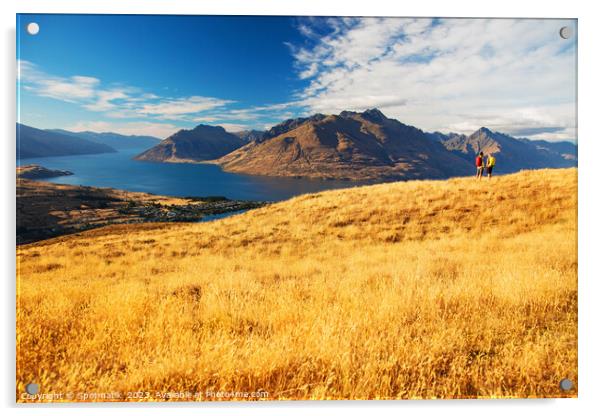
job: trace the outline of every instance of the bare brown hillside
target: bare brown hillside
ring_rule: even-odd
[[[307,119],[288,120],[282,127],[276,126],[261,140],[254,141],[217,160],[222,167],[228,171],[261,175],[360,180],[358,179],[385,179],[442,178],[469,174],[473,172],[469,162],[447,151],[444,146],[431,140],[420,130],[384,116],[380,111],[374,109],[359,113],[346,111],[338,115],[316,115]]]
[[[136,160],[158,162],[163,162],[186,163],[203,161],[218,158],[238,148],[244,144],[242,139],[219,126],[202,125],[202,124],[190,130],[181,130],[140,154],[135,157]]]

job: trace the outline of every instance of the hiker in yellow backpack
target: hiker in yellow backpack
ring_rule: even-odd
[[[492,176],[492,172],[495,165],[496,161],[495,157],[491,154],[488,154],[487,163],[487,173],[489,178],[493,177]]]

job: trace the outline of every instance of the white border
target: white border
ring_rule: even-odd
[[[1,201],[3,286],[2,297],[2,349],[0,373],[0,389],[3,405],[10,415],[19,411],[28,414],[77,414],[106,415],[107,410],[116,415],[136,413],[153,414],[167,413],[190,414],[250,414],[263,415],[288,413],[295,414],[330,414],[337,411],[354,414],[364,414],[369,411],[387,414],[414,413],[418,411],[428,414],[505,415],[509,413],[543,413],[547,415],[592,414],[600,410],[599,395],[601,374],[600,357],[602,346],[600,334],[602,264],[598,237],[602,232],[601,221],[602,211],[600,193],[602,124],[600,76],[602,70],[600,62],[601,16],[595,9],[596,2],[552,1],[529,3],[523,0],[498,0],[494,2],[463,0],[422,0],[403,3],[383,0],[233,0],[211,1],[171,0],[162,2],[150,0],[100,0],[68,1],[20,0],[0,3],[3,35],[1,69],[4,95],[0,101],[2,124],[2,197]],[[242,404],[238,403],[181,404],[168,406],[126,404],[86,405],[84,409],[77,405],[39,406],[17,407],[14,403],[15,312],[14,235],[15,196],[14,191],[15,143],[15,17],[16,13],[116,13],[139,14],[236,14],[384,16],[512,17],[558,17],[579,18],[579,301],[579,399],[551,400],[512,400],[375,402],[299,402]]]

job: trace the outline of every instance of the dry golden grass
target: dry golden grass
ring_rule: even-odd
[[[557,385],[564,376],[577,383],[577,170],[530,171],[478,182],[472,178],[387,184],[308,195],[213,223],[160,225],[151,227],[115,226],[18,248],[17,395],[19,401],[26,382],[40,382],[41,392],[150,392],[144,400],[158,400],[155,391],[266,391],[271,399],[352,399],[576,396],[576,389],[563,394]]]

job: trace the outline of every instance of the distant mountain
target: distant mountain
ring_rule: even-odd
[[[271,128],[261,140],[252,142],[217,160],[226,171],[263,175],[358,180],[365,179],[442,178],[470,174],[473,169],[468,161],[451,153],[441,144],[429,139],[423,131],[387,117],[376,108],[362,113],[345,111],[337,115],[318,114],[305,118],[290,119]]]
[[[518,139],[511,136],[482,127],[470,135],[465,135],[453,133],[447,135],[440,133],[430,133],[431,140],[437,140],[453,153],[472,163],[477,154],[481,151],[485,154],[493,153],[496,157],[496,168],[499,172],[506,173],[515,172],[522,169],[559,168],[576,166],[577,159],[576,146],[569,142],[554,143],[541,140],[533,141],[526,139]]]
[[[247,143],[256,140],[262,140],[266,132],[265,131],[253,130],[244,130],[246,131],[242,131],[233,133],[234,134]]]
[[[195,162],[216,159],[223,156],[244,145],[245,143],[241,138],[234,134],[226,132],[224,128],[219,126],[202,125],[202,124],[191,130],[181,130],[169,137],[150,149],[142,153],[135,157],[136,160],[163,162]]]
[[[573,161],[577,161],[577,145],[571,142],[566,141],[556,142],[551,142],[543,140],[531,140],[524,138],[518,139],[527,143],[533,144],[541,150],[547,151],[553,153],[557,153],[561,155],[564,159]]]
[[[62,134],[85,139],[92,142],[109,145],[115,149],[136,149],[149,148],[157,145],[160,141],[160,139],[152,136],[124,135],[110,132],[102,132],[102,133],[87,131],[75,132],[59,129],[49,130],[51,131]]]
[[[466,136],[462,134],[454,133],[445,134],[437,131],[437,132],[430,133],[426,133],[428,138],[432,140],[443,144],[447,142],[451,139],[456,140],[460,140],[466,137]]]
[[[108,153],[116,152],[115,149],[105,144],[96,143],[80,137],[76,137],[52,131],[43,130],[17,123],[16,154],[18,159],[41,157],[87,154]]]

